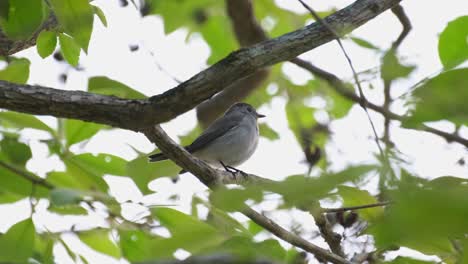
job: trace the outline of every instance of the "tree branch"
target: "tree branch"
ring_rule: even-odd
[[[392,202],[384,201],[386,202],[380,202],[371,204],[355,206],[346,207],[338,208],[323,208],[322,211],[324,213],[335,213],[349,211],[363,209],[371,208],[375,207],[379,207],[388,205]]]
[[[156,126],[153,128],[149,128],[144,131],[145,135],[153,142],[173,161],[184,169],[190,172],[206,185],[210,188],[219,188],[222,180],[225,176],[219,174],[218,171],[212,168],[197,158],[193,156],[169,138],[166,133],[162,130],[160,126]],[[264,228],[285,241],[330,262],[343,264],[351,262],[339,256],[315,245],[300,237],[286,230],[271,220],[247,206],[246,206],[242,213]]]
[[[55,90],[47,87],[13,84],[0,80],[0,107],[16,111],[40,115],[52,115],[58,117],[74,118],[138,131],[156,124],[168,121],[191,109],[229,85],[252,74],[262,68],[270,66],[276,63],[289,60],[305,52],[315,48],[334,39],[334,35],[324,26],[320,23],[314,23],[303,28],[286,34],[274,39],[264,41],[248,48],[244,48],[234,52],[222,60],[174,88],[145,100],[127,100],[109,96],[96,95],[84,92]],[[398,4],[401,0],[359,0],[329,16],[325,20],[328,25],[341,34],[349,32],[375,17],[386,10]]]
[[[245,78],[235,82],[227,87],[210,99],[203,102],[197,108],[197,117],[203,127],[206,127],[224,112],[230,106],[236,102],[241,101],[247,97],[266,80],[270,72],[266,67],[257,71]],[[237,40],[242,47],[246,47],[268,39],[266,34],[256,20],[254,15],[252,1],[250,0],[226,0],[226,10],[229,17]]]

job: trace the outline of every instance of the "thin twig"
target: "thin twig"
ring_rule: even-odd
[[[54,187],[55,186],[48,182],[44,179],[32,174],[32,173],[22,170],[3,161],[0,161],[0,166],[1,166],[29,181],[34,184],[40,185],[44,187],[49,189],[53,189]]]
[[[350,211],[362,209],[377,207],[385,206],[391,204],[391,202],[387,201],[383,202],[380,202],[371,204],[355,206],[346,207],[338,208],[323,208],[322,211],[324,213],[334,213]]]
[[[359,94],[363,100],[359,103],[364,110],[370,123],[375,139],[377,145],[379,150],[379,152],[389,171],[394,178],[396,177],[391,167],[390,162],[388,156],[384,152],[382,147],[379,141],[379,137],[374,124],[367,109],[366,101],[367,101],[362,88],[356,71],[354,67],[351,59],[347,53],[343,45],[337,32],[332,29],[315,11],[302,0],[298,0],[311,14],[312,16],[333,34],[349,65],[352,71],[355,82],[358,88]]]

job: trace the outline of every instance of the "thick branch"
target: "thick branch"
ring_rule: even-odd
[[[167,136],[167,134],[158,125],[153,128],[144,130],[146,136],[160,148],[167,156],[177,164],[194,175],[210,188],[218,187],[224,176],[220,174],[215,170],[197,158],[188,153],[186,150],[179,146]],[[256,223],[280,238],[296,246],[321,258],[334,263],[349,263],[348,261],[341,257],[315,245],[300,237],[286,230],[271,220],[261,214],[246,206],[242,213],[251,219]]]
[[[72,118],[107,124],[118,127],[136,130],[140,130],[158,123],[166,122],[183,113],[188,111],[234,82],[244,78],[262,68],[270,66],[276,63],[289,60],[334,39],[334,35],[320,23],[314,23],[305,27],[273,39],[264,41],[248,48],[244,48],[232,53],[222,60],[174,88],[164,93],[145,100],[127,100],[106,96],[99,96],[82,92],[53,90],[44,87],[10,84],[6,82],[0,82],[0,107],[12,110],[33,114]],[[356,2],[326,18],[327,24],[342,34],[353,30],[398,3],[402,0],[357,0]],[[86,106],[91,109],[85,111]]]

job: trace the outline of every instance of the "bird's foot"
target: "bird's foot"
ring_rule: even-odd
[[[226,171],[231,173],[234,179],[236,180],[237,178],[237,174],[239,174],[244,177],[247,177],[248,175],[247,173],[243,172],[243,171],[228,165],[226,165],[222,162],[220,161],[221,164]]]

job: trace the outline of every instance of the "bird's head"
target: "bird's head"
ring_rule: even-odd
[[[266,116],[262,114],[260,114],[256,111],[254,107],[253,107],[249,104],[239,102],[241,103],[236,103],[229,108],[226,112],[225,115],[236,113],[246,114],[247,115],[251,115],[256,118],[262,118]]]

